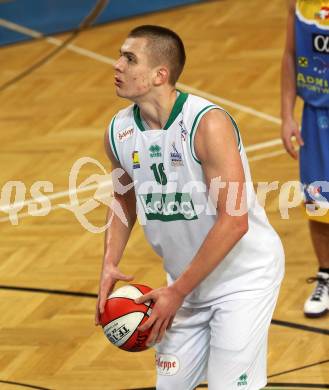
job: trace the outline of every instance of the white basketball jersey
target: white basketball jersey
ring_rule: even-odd
[[[112,151],[122,167],[135,182],[135,190],[139,220],[143,227],[148,240],[158,255],[162,257],[169,285],[182,274],[194,257],[217,218],[216,211],[209,199],[209,192],[206,187],[204,174],[194,149],[194,138],[200,121],[203,115],[213,109],[223,109],[204,99],[190,94],[180,93],[176,100],[170,116],[163,129],[148,130],[142,119],[137,104],[120,111],[113,119],[109,127],[109,135]],[[283,275],[283,251],[280,239],[269,223],[262,207],[258,204],[252,185],[247,159],[235,121],[230,117],[236,132],[247,185],[247,194],[249,209],[249,230],[215,269],[185,300],[184,306],[206,306],[222,298],[233,299],[247,295],[262,294],[280,283]]]

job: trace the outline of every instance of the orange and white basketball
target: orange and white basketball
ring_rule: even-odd
[[[139,332],[138,327],[147,321],[151,313],[153,305],[153,301],[148,301],[142,304],[136,304],[134,300],[151,291],[152,289],[144,285],[136,284],[129,284],[118,289],[109,296],[106,302],[104,312],[101,316],[101,322],[104,333],[110,342],[121,349],[132,352],[137,352],[149,349],[146,345],[146,341],[149,335],[151,328],[144,332]]]

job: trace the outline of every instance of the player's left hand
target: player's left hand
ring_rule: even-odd
[[[185,297],[172,286],[156,289],[135,300],[137,304],[143,303],[151,300],[155,302],[150,318],[142,325],[137,329],[142,332],[143,332],[152,327],[152,329],[146,343],[149,347],[161,341],[165,333],[166,329],[170,328],[176,313],[182,304]]]

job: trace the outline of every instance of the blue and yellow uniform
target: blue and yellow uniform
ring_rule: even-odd
[[[313,203],[324,209],[329,209],[329,1],[311,0],[296,0],[295,34],[296,50],[296,73],[297,93],[304,101],[304,107],[302,123],[302,136],[304,140],[304,145],[300,150],[300,174],[304,189],[306,203]],[[323,216],[310,218],[329,223],[329,211]]]

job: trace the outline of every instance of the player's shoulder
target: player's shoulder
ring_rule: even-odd
[[[191,94],[189,94],[186,103],[189,108],[194,111],[198,111],[203,109],[204,108],[212,106],[217,107],[217,105],[211,101],[197,95]]]
[[[133,119],[134,105],[132,104],[127,107],[118,111],[112,118],[110,122],[108,127],[110,128],[111,127],[117,129],[121,128],[125,126],[129,126],[132,123]]]
[[[188,100],[191,107],[189,114],[185,120],[185,124],[187,124],[187,129],[193,136],[197,133],[202,136],[211,137],[213,135],[218,137],[218,129],[222,129],[224,132],[233,125],[240,151],[241,147],[241,138],[239,128],[235,120],[229,112],[220,106],[211,101],[201,97],[191,94]]]
[[[105,139],[111,148],[112,152],[116,159],[120,162],[120,158],[119,158],[124,141],[126,141],[133,136],[134,132],[133,118],[134,116],[134,105],[131,105],[117,112],[112,118],[107,127],[105,135]]]
[[[183,117],[184,122],[191,131],[198,126],[199,122],[206,113],[214,109],[222,109],[213,102],[197,95],[189,94],[186,104],[184,112],[184,119]]]

